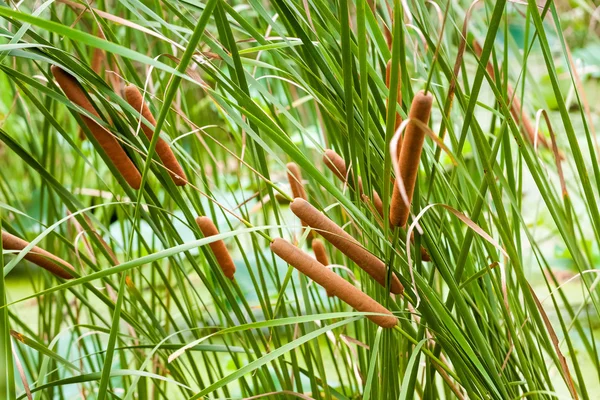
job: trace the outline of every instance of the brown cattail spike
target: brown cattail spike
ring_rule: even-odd
[[[320,263],[325,266],[329,266],[329,261],[324,244],[320,239],[314,239],[312,242],[312,249],[315,255],[316,260]],[[330,291],[326,289],[326,292],[329,297],[332,297],[333,295]]]
[[[302,182],[302,177],[300,169],[296,163],[291,162],[286,165],[288,171],[287,174],[289,183],[291,187],[292,193],[294,198],[299,197],[307,200],[307,195],[304,186]]]
[[[328,168],[333,172],[336,177],[345,184],[347,183],[347,169],[346,164],[342,157],[333,150],[327,149],[323,156],[323,161]],[[383,203],[378,193],[373,189],[373,203],[380,216],[383,216]],[[359,176],[358,183],[359,193],[362,198],[363,191],[363,187],[362,180]]]
[[[408,198],[408,204],[406,204],[401,195],[399,188],[395,182],[390,208],[390,223],[394,226],[405,226],[407,221],[411,204],[419,166],[421,153],[426,132],[422,124],[426,125],[429,121],[433,99],[432,93],[426,93],[419,91],[415,96],[411,105],[409,116],[410,120],[405,131],[401,151],[398,162],[399,164],[400,175]],[[420,121],[421,124],[415,123],[412,121]]]
[[[431,258],[427,250],[422,246],[421,246],[420,250],[421,256],[421,260],[425,262],[427,262],[431,261]],[[414,230],[411,234],[411,236],[410,240],[413,245],[415,241],[414,236]]]
[[[375,207],[375,208],[380,216],[383,217],[383,202],[381,198],[378,193],[374,190],[373,191],[373,203]]]
[[[307,195],[304,186],[302,182],[302,177],[300,169],[294,162],[286,164],[288,171],[287,175],[289,183],[291,187],[292,193],[294,198],[298,197],[307,200]],[[308,239],[311,240],[314,238],[314,233],[310,230],[308,234]],[[302,224],[305,228],[306,225],[302,220]]]
[[[73,276],[68,272],[64,270],[61,266],[74,270],[73,266],[64,260],[35,245],[24,257],[27,260],[47,270],[53,274],[64,279],[71,279]],[[30,244],[28,242],[2,230],[2,248],[6,250],[20,251]]]
[[[342,182],[346,183],[347,171],[346,164],[342,157],[333,150],[327,149],[323,156],[323,162]]]
[[[308,225],[314,229],[318,230],[320,234],[334,246],[351,259],[381,285],[386,288],[386,280],[388,272],[384,263],[359,244],[360,243],[334,222],[303,199],[297,198],[292,202],[290,207],[293,213]],[[392,278],[390,286],[391,293],[400,294],[403,292],[403,287],[398,278],[392,273]]]
[[[225,276],[233,281],[236,268],[232,258],[223,241],[219,240],[211,243],[209,245],[215,256],[215,257]],[[219,234],[219,231],[211,219],[205,216],[195,218],[196,222],[205,237],[214,236]]]
[[[315,239],[312,243],[312,248],[314,253],[317,260],[318,261],[325,266],[329,265],[329,261],[324,244],[323,243],[320,239]]]
[[[84,115],[80,115],[93,135],[106,154],[129,185],[136,190],[140,188],[141,182],[141,177],[140,173],[114,136],[93,120]],[[52,66],[51,69],[53,75],[58,84],[64,92],[67,98],[93,115],[99,117],[98,113],[90,101],[86,96],[84,90],[75,78],[57,66]]]
[[[271,250],[282,259],[307,276],[315,282],[325,288],[328,292],[337,297],[358,311],[363,312],[372,312],[386,315],[367,316],[371,321],[384,328],[391,328],[397,325],[397,321],[393,314],[369,296],[332,271],[326,268],[324,265],[290,243],[283,239],[277,237],[270,245]]]
[[[168,144],[161,138],[159,138],[155,148],[156,153],[168,170],[171,177],[177,186],[183,186],[187,184],[186,176],[182,168]],[[141,115],[154,126],[157,124],[146,103],[143,101],[143,97],[138,88],[132,84],[125,87],[124,92],[126,101],[139,113],[141,109]],[[152,140],[154,129],[142,123],[141,128],[149,140]]]

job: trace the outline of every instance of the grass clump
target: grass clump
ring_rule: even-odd
[[[594,399],[600,390],[598,261],[600,257],[600,172],[595,122],[598,32],[594,1],[581,0],[577,9],[565,2],[449,1],[303,1],[60,0],[12,2],[0,5],[0,215],[3,249],[0,259],[0,399],[252,399],[260,397],[334,399]],[[57,263],[48,271],[33,264]]]

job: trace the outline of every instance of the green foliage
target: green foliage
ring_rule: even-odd
[[[64,282],[6,249],[0,257],[0,398],[34,399],[95,398],[99,399],[258,398],[390,399],[433,398],[594,398],[600,390],[598,261],[600,257],[599,150],[593,118],[599,65],[593,1],[577,1],[579,9],[563,18],[555,3],[491,1],[476,2],[392,0],[386,2],[303,0],[244,1],[140,0],[49,0],[0,6],[0,218],[2,229],[32,242],[75,265],[75,278]],[[285,165],[293,160],[301,168],[309,201],[348,231],[402,280],[406,295],[394,297],[327,242],[332,269],[389,309],[399,319],[397,328],[382,329],[274,256],[269,249],[270,239],[282,236],[312,254],[308,235],[287,207],[291,197]],[[393,229],[387,220],[396,160],[390,154],[396,112],[406,119],[414,93],[425,88],[434,95],[434,106],[407,229]],[[83,122],[90,114],[68,100],[52,78],[51,65],[65,69],[82,84],[101,116],[95,120],[117,137],[144,177],[141,191],[126,185]],[[150,124],[120,96],[126,83],[138,86],[187,176],[188,185],[177,188],[156,153],[158,134],[149,141],[140,128]],[[236,262],[235,281],[225,278],[208,244],[223,239]],[[349,167],[348,184],[342,184],[322,163],[326,148],[336,149]],[[523,112],[551,146],[532,146],[513,104],[523,103]],[[222,234],[204,239],[194,220],[199,214],[211,217]],[[386,63],[391,59],[391,88],[401,87],[401,105],[394,110],[396,91],[385,86]],[[373,190],[383,199],[383,218],[374,210]],[[421,260],[421,245],[430,253],[431,262]],[[480,56],[473,47],[474,39],[482,46]],[[407,238],[414,227],[414,245]]]

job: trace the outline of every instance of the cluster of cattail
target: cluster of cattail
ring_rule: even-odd
[[[232,258],[222,239],[209,244],[210,247],[224,275],[231,280],[233,281],[236,268]],[[196,222],[205,237],[215,236],[219,234],[219,231],[211,219],[205,216],[195,218]]]
[[[159,138],[155,148],[156,153],[167,169],[171,177],[177,186],[182,186],[187,183],[185,174],[182,168],[168,144],[161,138]],[[156,122],[146,103],[143,101],[143,97],[138,88],[133,85],[128,85],[124,90],[125,98],[128,103],[145,118],[154,127]],[[154,133],[154,129],[142,123],[142,129],[146,136],[151,141]]]
[[[338,225],[306,201],[297,197],[290,205],[292,212],[309,226],[316,230],[329,242],[353,261],[376,281],[386,288],[387,269],[385,265],[382,261],[367,250],[354,238],[347,233]],[[401,294],[403,291],[403,286],[393,273],[390,285],[390,291],[395,294]]]
[[[114,166],[128,184],[136,190],[140,188],[141,182],[141,174],[114,135],[91,118],[82,115],[83,120],[94,137]],[[70,101],[81,107],[89,113],[99,119],[99,114],[86,94],[83,88],[76,78],[57,66],[52,66],[51,70],[56,81]],[[156,145],[156,152],[171,176],[176,185],[181,186],[186,184],[186,177],[184,172],[167,143],[160,138]],[[137,87],[133,86],[127,86],[124,91],[126,101],[153,125],[157,124]],[[142,130],[150,141],[154,133],[152,128],[142,123]]]
[[[55,275],[64,279],[70,279],[74,277],[65,269],[74,270],[73,266],[64,260],[35,245],[24,257],[27,260],[45,269]],[[30,244],[24,240],[5,231],[2,231],[2,246],[3,250],[21,251]]]
[[[347,182],[347,169],[346,164],[342,157],[333,150],[327,149],[323,156],[323,162],[334,174],[341,181],[346,184]],[[379,215],[383,217],[383,203],[377,192],[373,189],[373,203]],[[395,205],[400,198],[400,191],[395,183],[392,197],[391,208],[395,209]],[[421,259],[424,261],[430,261],[430,258],[429,254],[425,248],[421,247],[420,251],[421,253]],[[359,190],[362,194],[362,184],[360,176],[358,181],[359,185]],[[398,149],[398,154],[400,154],[401,146],[399,140]],[[414,242],[414,234],[411,238],[411,242]],[[366,197],[363,193],[363,199]],[[397,226],[392,223],[393,226]]]
[[[83,120],[92,134],[111,161],[115,167],[130,186],[135,189],[139,189],[141,184],[141,176],[137,168],[121,146],[116,138],[111,133],[89,117],[82,115]],[[56,81],[70,101],[81,107],[94,116],[100,118],[98,113],[86,95],[84,90],[78,81],[71,75],[57,66],[52,66],[51,70]]]
[[[275,254],[307,276],[326,290],[327,295],[337,297],[358,311],[376,313],[385,315],[371,315],[367,317],[377,324],[385,328],[395,327],[397,321],[391,312],[373,299],[328,268],[329,262],[324,244],[320,239],[313,239],[311,243],[315,258],[283,239],[277,238],[271,242],[270,247]],[[388,272],[384,263],[366,249],[354,238],[347,233],[338,225],[319,211],[308,202],[299,167],[294,163],[287,164],[288,178],[294,199],[289,208],[301,221],[303,226],[312,228],[366,272],[383,287],[387,287]],[[344,160],[332,150],[328,150],[324,156],[325,163],[341,181],[346,182],[347,169]],[[395,294],[402,294],[404,289],[397,276],[391,273],[389,283],[390,291]],[[362,194],[362,183],[358,180],[358,189]]]
[[[326,289],[328,293],[339,298],[358,311],[363,312],[377,313],[383,315],[369,315],[366,317],[383,328],[390,328],[396,326],[397,320],[392,313],[372,298],[326,267],[321,263],[300,249],[285,240],[280,238],[276,238],[271,243],[270,247],[272,251],[289,264]]]

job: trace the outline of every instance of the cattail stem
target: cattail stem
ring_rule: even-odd
[[[115,137],[96,122],[85,115],[80,115],[100,146],[129,185],[136,190],[140,188],[141,182],[141,176],[138,170],[132,161],[127,155]],[[93,115],[99,118],[99,114],[86,96],[82,87],[74,77],[57,66],[52,66],[51,69],[55,79],[69,100],[81,107]]]
[[[270,246],[271,250],[282,259],[307,276],[315,282],[325,288],[328,292],[337,297],[358,311],[363,312],[369,312],[383,314],[387,314],[387,316],[379,315],[366,316],[372,321],[383,328],[391,328],[397,325],[397,321],[391,312],[366,294],[332,271],[328,269],[321,263],[290,243],[283,239],[278,238],[273,240]]]
[[[232,258],[223,241],[219,240],[208,244],[213,252],[218,263],[226,277],[233,281],[236,268]],[[211,219],[205,216],[195,218],[196,222],[205,237],[215,236],[219,234],[219,231]]]
[[[171,177],[177,186],[183,186],[187,184],[186,176],[182,168],[168,144],[161,138],[159,138],[155,150],[158,156],[168,171]],[[125,99],[139,113],[141,109],[141,115],[154,127],[156,122],[147,104],[143,101],[143,97],[138,88],[133,85],[129,85],[124,89]],[[142,123],[142,129],[150,142],[154,133],[154,129]]]
[[[406,128],[398,161],[399,165],[400,177],[403,183],[408,201],[408,205],[403,199],[398,186],[395,181],[390,208],[390,222],[392,226],[405,226],[407,221],[411,204],[419,166],[421,153],[426,132],[424,127],[412,121],[418,121],[426,125],[429,121],[433,99],[431,93],[426,93],[419,91],[415,96],[411,105],[409,116],[410,120]]]
[[[64,279],[72,279],[73,276],[67,271],[60,267],[62,266],[66,267],[69,269],[74,270],[73,266],[69,263],[62,259],[35,245],[24,257],[27,260],[45,269],[55,275]],[[30,243],[5,231],[2,231],[2,248],[6,250],[21,251],[30,244]]]
[[[293,213],[308,225],[314,229],[318,230],[320,234],[334,246],[351,259],[381,285],[386,288],[386,280],[388,273],[387,269],[384,263],[359,244],[360,243],[346,232],[334,222],[303,199],[297,198],[292,202],[290,207]],[[399,294],[403,293],[403,287],[398,278],[392,272],[391,277],[390,291],[395,294]]]

